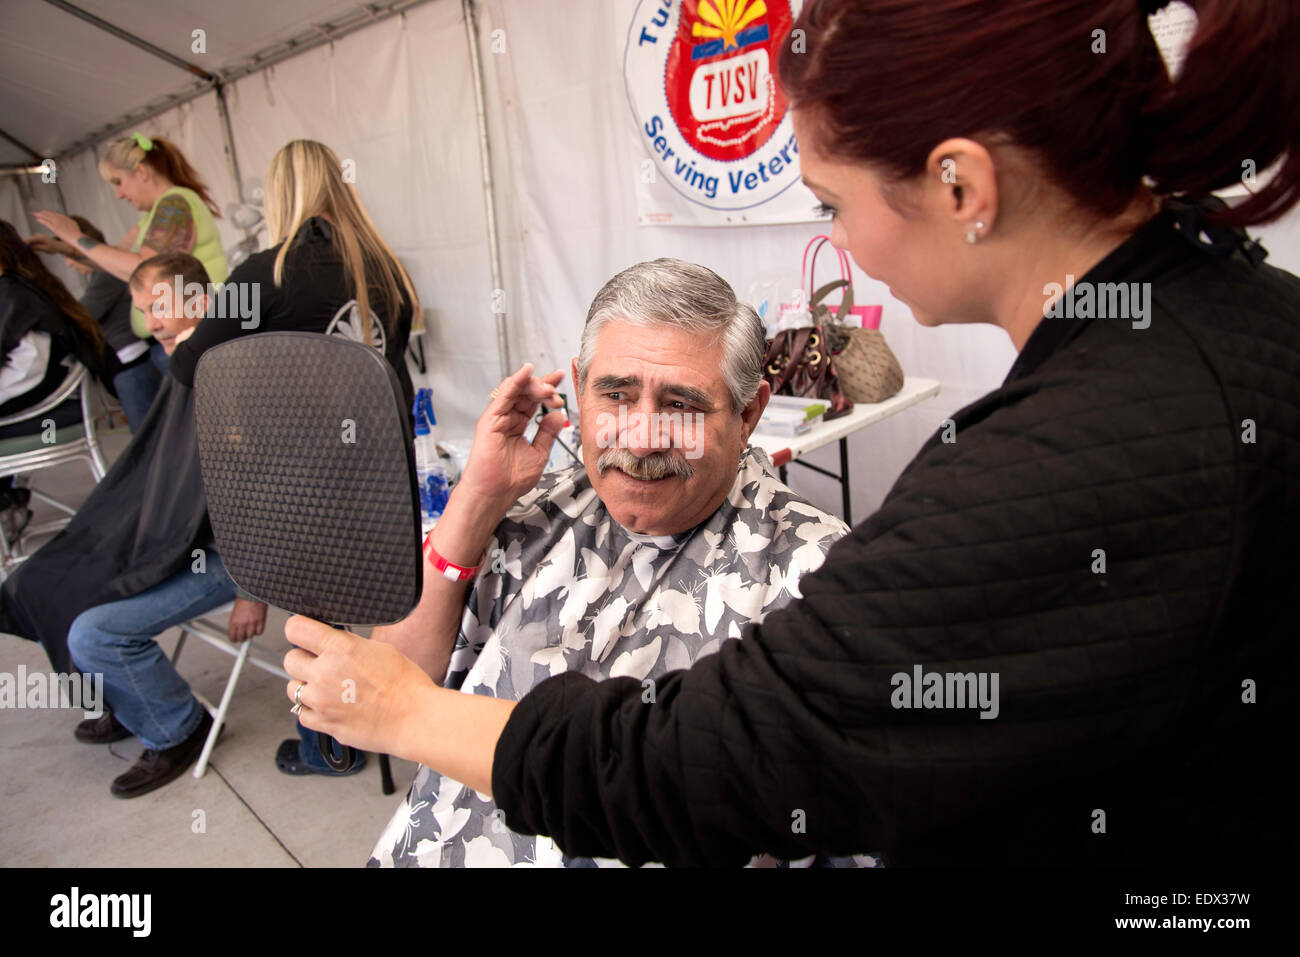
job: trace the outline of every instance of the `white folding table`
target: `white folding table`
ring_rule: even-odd
[[[820,421],[806,432],[798,435],[775,434],[756,430],[750,439],[750,443],[765,450],[778,468],[783,482],[787,482],[787,467],[792,461],[834,479],[841,484],[844,520],[851,525],[850,487],[848,453],[848,437],[859,430],[897,413],[939,393],[940,383],[933,379],[906,377],[903,387],[898,393],[882,402],[869,404],[856,403],[850,413],[830,421]],[[839,442],[841,473],[837,474],[801,459],[811,452],[835,441]]]

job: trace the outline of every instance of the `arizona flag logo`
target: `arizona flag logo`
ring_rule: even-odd
[[[792,23],[788,3],[767,4],[766,0],[687,0],[682,5],[677,35],[667,61],[666,82],[670,112],[688,142],[704,155],[721,161],[741,158],[763,144],[784,117],[786,105],[776,88],[774,73],[780,43],[788,33]]]
[[[797,149],[787,116],[789,106],[775,79],[777,61],[801,4],[800,0],[640,0],[630,28],[625,59],[625,75],[631,104],[654,160],[674,188],[692,202],[718,210],[747,210],[776,196],[798,178]]]

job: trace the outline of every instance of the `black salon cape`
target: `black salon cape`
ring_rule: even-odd
[[[94,606],[131,596],[162,582],[192,562],[192,550],[212,541],[200,471],[192,391],[168,375],[137,433],[64,530],[15,569],[0,589],[0,630],[41,642],[57,672],[74,670],[67,647],[68,629],[78,614]]]
[[[1300,593],[1300,278],[1258,263],[1247,244],[1228,257],[1186,241],[1203,227],[1167,211],[1088,272],[1084,282],[1151,283],[1150,326],[1136,330],[1127,319],[1043,318],[1001,387],[955,414],[955,442],[934,435],[900,476],[879,510],[831,548],[821,568],[800,580],[801,597],[688,669],[658,678],[652,704],[635,677],[595,683],[577,671],[544,680],[517,705],[496,746],[491,789],[513,832],[549,834],[567,855],[618,857],[629,864],[740,865],[762,850],[783,858],[882,851],[886,866],[1117,865],[1239,867],[1269,859],[1290,864],[1295,845],[1296,596]],[[924,672],[1000,674],[998,717],[984,720],[974,709],[903,709],[894,698],[894,675]]]

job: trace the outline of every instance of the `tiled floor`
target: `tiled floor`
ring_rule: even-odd
[[[111,745],[90,746],[74,740],[73,729],[84,714],[75,710],[0,709],[0,866],[361,866],[414,776],[415,764],[393,760],[396,795],[381,795],[377,761],[371,756],[364,771],[347,778],[288,777],[275,769],[274,752],[280,741],[295,734],[281,678],[247,666],[238,683],[224,735],[214,749],[206,776],[196,781],[189,773],[154,793],[127,801],[112,797],[108,783],[128,768],[142,748],[134,737]],[[178,669],[197,691],[213,701],[219,700],[233,659],[196,640],[186,644]],[[33,474],[33,484],[66,501],[79,502],[90,492],[91,478],[85,466],[73,464]],[[38,644],[0,634],[0,672],[49,672],[49,663]],[[257,646],[275,660],[289,648],[282,635],[286,613],[273,609]],[[101,434],[110,461],[124,448],[129,436],[121,430]],[[159,640],[170,653],[179,633],[172,629]]]

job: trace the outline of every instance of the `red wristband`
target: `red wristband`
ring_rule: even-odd
[[[450,581],[456,582],[472,579],[477,573],[482,565],[471,567],[460,566],[449,561],[438,553],[434,547],[432,541],[433,532],[431,530],[424,540],[423,549],[425,555],[444,577]]]

